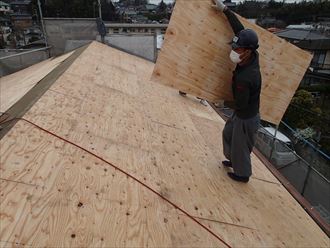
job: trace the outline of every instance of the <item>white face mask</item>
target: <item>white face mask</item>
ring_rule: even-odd
[[[240,54],[236,52],[233,50],[232,50],[230,54],[230,58],[233,63],[237,64],[241,62],[242,60],[240,58]]]

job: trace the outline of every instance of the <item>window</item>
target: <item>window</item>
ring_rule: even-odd
[[[312,65],[315,66],[320,66],[324,65],[326,55],[326,51],[316,51],[315,50],[314,55],[312,62]]]

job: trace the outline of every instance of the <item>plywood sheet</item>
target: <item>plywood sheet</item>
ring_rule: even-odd
[[[71,52],[55,58],[48,59],[37,64],[31,66],[18,72],[4,77],[0,77],[0,112],[5,112],[13,105],[42,79],[62,62],[70,56],[74,52]]]
[[[226,175],[227,171],[219,166],[223,157],[221,147],[221,132],[225,123],[210,106],[205,107],[192,97],[183,98],[173,89],[148,81],[153,69],[154,64],[98,43],[93,42],[26,114],[25,118],[95,153],[131,174],[192,215],[230,245],[234,247],[327,247],[329,240],[316,224],[261,162],[253,155],[253,176],[248,185],[233,182]],[[39,247],[84,247],[224,247],[222,243],[177,209],[116,169],[73,146],[46,134],[23,121],[19,121],[0,141],[0,168],[1,172],[0,203],[0,246],[11,244]]]
[[[190,1],[177,0],[165,37],[165,40],[159,56],[152,76],[152,80],[206,99],[215,102],[219,100],[232,100],[231,83],[232,72],[235,66],[229,59],[229,55],[231,47],[227,44],[234,35],[224,14],[214,10],[211,6],[211,1],[199,0]],[[275,124],[279,123],[304,74],[310,63],[312,56],[307,52],[302,50],[256,25],[249,23],[246,19],[239,17],[245,27],[254,29],[258,34],[260,42],[260,62],[263,82],[261,100],[261,117],[265,120]]]

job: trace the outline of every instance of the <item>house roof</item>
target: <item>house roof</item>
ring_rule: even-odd
[[[75,52],[60,65],[42,78],[35,78],[43,71],[30,70],[26,77],[39,83],[10,109],[17,108],[34,95],[39,97],[17,122],[0,141],[2,158],[1,169],[1,216],[5,216],[0,225],[1,238],[11,243],[24,243],[34,246],[83,246],[172,247],[248,247],[303,246],[326,247],[329,240],[312,219],[256,156],[252,156],[254,174],[247,186],[231,181],[227,176],[227,170],[219,167],[222,156],[221,132],[225,123],[210,106],[203,106],[193,97],[182,98],[176,90],[151,82],[150,77],[154,68],[153,63],[93,41],[87,48]],[[36,90],[53,80],[41,93]],[[16,78],[26,83],[21,75]],[[12,74],[12,81],[19,85]]]
[[[17,20],[32,20],[32,16],[29,14],[21,14],[15,13],[10,15],[12,19]]]
[[[11,5],[2,1],[0,1],[0,6],[7,6],[7,7]]]
[[[154,4],[146,4],[145,7],[147,10],[153,10],[157,9],[158,6]]]
[[[14,5],[27,5],[31,4],[31,0],[22,0],[20,1],[13,1],[9,4]]]
[[[283,38],[301,40],[326,40],[330,41],[330,37],[328,37],[322,34],[315,31],[306,30],[300,29],[286,29],[275,33],[279,36]]]
[[[328,37],[316,31],[299,29],[287,29],[274,33],[280,37],[288,40],[291,41],[299,47],[304,48],[302,49],[317,50],[330,50],[330,37]]]
[[[5,17],[0,17],[0,22],[10,22],[10,19]]]

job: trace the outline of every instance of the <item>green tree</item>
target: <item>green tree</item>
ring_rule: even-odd
[[[99,14],[98,9],[98,0],[69,0],[71,1],[63,0],[40,0],[43,11],[44,17],[54,17],[77,18],[89,18],[98,17]],[[107,0],[101,0],[102,12],[102,18],[106,21],[115,21],[119,19],[116,13],[116,10],[112,2]],[[32,3],[33,8],[37,8],[37,0],[33,0]]]
[[[158,7],[158,11],[161,13],[166,12],[167,8],[167,6],[164,2],[163,0],[159,3]]]
[[[247,1],[240,3],[237,7],[237,12],[241,15],[248,18],[257,18],[272,17],[283,21],[288,24],[298,24],[302,22],[315,21],[320,17],[330,17],[330,1],[316,2],[306,1],[291,3],[279,2],[272,0],[266,4],[262,1]]]
[[[292,127],[296,129],[308,129],[312,128],[316,133],[320,134],[320,138],[315,140],[321,147],[321,149],[327,153],[330,153],[330,120],[328,111],[322,111],[319,107],[315,107],[314,101],[312,93],[302,89],[297,91],[290,104],[284,116],[284,121]]]
[[[322,113],[320,109],[313,106],[313,95],[309,92],[305,90],[298,90],[295,95],[292,99],[290,106],[289,106],[284,118],[287,123],[295,128],[304,129],[308,127],[313,127],[317,125],[316,120],[318,120],[316,117],[320,116]]]

